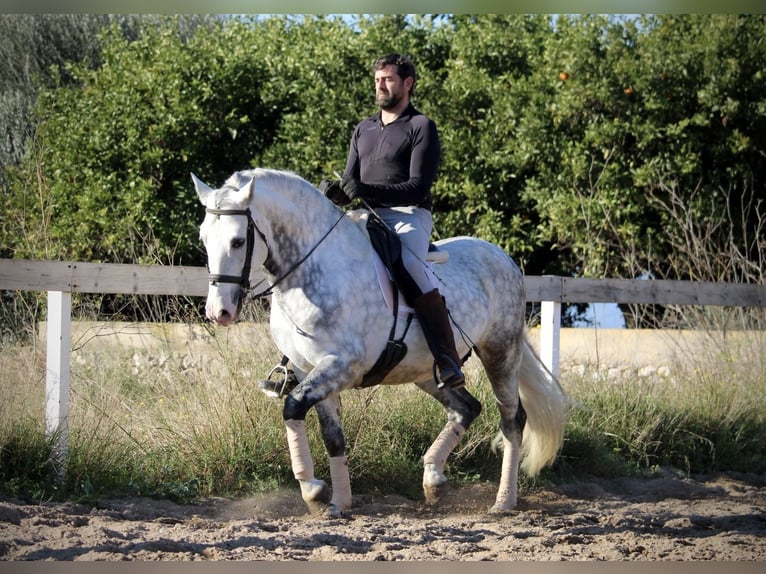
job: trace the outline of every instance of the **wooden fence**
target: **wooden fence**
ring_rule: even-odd
[[[71,339],[71,293],[207,296],[207,271],[202,267],[154,266],[137,265],[0,259],[0,290],[23,290],[46,291],[48,295],[46,389],[46,431],[56,436],[59,457],[66,453]],[[589,279],[549,276],[526,276],[525,285],[528,302],[541,302],[540,356],[547,368],[555,375],[559,374],[561,303],[606,303],[766,307],[766,285],[756,285],[657,280]]]

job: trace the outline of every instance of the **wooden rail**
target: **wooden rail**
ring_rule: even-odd
[[[0,290],[26,290],[90,293],[207,296],[207,273],[203,267],[143,265],[0,259]],[[592,303],[603,302],[649,304],[699,305],[758,307],[766,307],[766,286],[760,285],[662,280],[594,279],[552,276],[527,276],[524,281],[528,301],[552,301],[572,303]]]

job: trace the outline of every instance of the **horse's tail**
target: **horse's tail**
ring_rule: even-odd
[[[522,441],[522,468],[528,476],[536,476],[543,467],[552,463],[557,456],[563,443],[565,429],[568,418],[570,401],[557,380],[544,365],[525,335],[522,346],[522,360],[519,375],[519,390],[521,401],[527,415],[527,419]]]

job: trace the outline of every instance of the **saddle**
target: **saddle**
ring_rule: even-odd
[[[358,217],[357,222],[364,225],[372,246],[378,255],[391,280],[393,293],[390,298],[393,315],[393,324],[385,348],[371,370],[365,374],[360,387],[364,388],[378,384],[406,355],[407,347],[404,341],[414,315],[413,309],[408,309],[405,328],[400,338],[395,337],[399,311],[399,299],[397,289],[402,295],[406,303],[411,306],[413,302],[422,292],[403,265],[401,254],[402,247],[400,238],[381,220],[373,214],[365,211]],[[439,250],[434,244],[430,244],[428,261],[441,262],[448,260],[448,254]]]

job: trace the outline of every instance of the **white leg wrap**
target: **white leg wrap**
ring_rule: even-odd
[[[430,447],[424,456],[424,465],[435,465],[440,471],[444,468],[447,458],[457,445],[465,431],[464,427],[457,423],[449,421]]]
[[[338,507],[339,509],[344,510],[348,509],[351,505],[352,498],[348,465],[346,456],[329,457],[329,463],[332,491],[332,498],[331,503]]]
[[[518,472],[520,460],[520,448],[514,448],[507,439],[503,439],[504,447],[503,458],[500,482],[496,498],[494,509],[499,510],[506,511],[514,508],[517,502],[518,492]]]
[[[310,453],[305,425],[305,420],[296,420],[290,419],[285,421],[287,438],[290,455],[292,468],[295,478],[299,480],[313,480],[314,476],[313,461]]]

